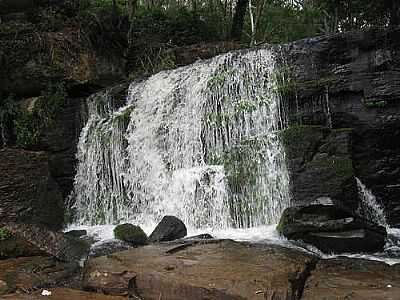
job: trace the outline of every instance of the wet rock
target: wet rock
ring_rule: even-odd
[[[322,251],[327,253],[362,252],[375,252],[382,251],[385,244],[385,240],[387,235],[386,230],[384,227],[368,223],[368,222],[352,215],[332,205],[310,205],[308,206],[287,208],[284,212],[278,225],[277,230],[282,234],[289,239],[300,240],[313,245]]]
[[[157,226],[151,234],[149,238],[149,242],[157,242],[170,241],[185,237],[187,234],[187,230],[185,224],[179,219],[173,216],[164,216],[160,223]]]
[[[163,300],[182,299],[198,300],[203,299],[217,300],[222,299],[297,299],[305,275],[310,266],[315,263],[315,257],[298,251],[275,246],[255,246],[229,241],[214,241],[209,243],[205,241],[182,247],[182,244],[155,244],[113,254],[89,260],[85,266],[83,280],[83,287],[88,290],[103,292],[108,294],[121,295],[130,294],[142,299],[159,299],[161,294]]]
[[[114,230],[114,234],[115,238],[129,243],[132,245],[138,245],[138,246],[147,244],[147,240],[148,240],[147,236],[143,230],[138,226],[132,224],[126,223],[127,224],[122,224],[115,227]]]
[[[287,146],[293,198],[301,205],[305,205],[320,197],[329,197],[343,205],[348,209],[357,209],[356,185],[354,181],[346,181],[347,176],[340,176],[341,170],[351,171],[374,193],[378,202],[383,204],[388,221],[392,225],[400,224],[400,87],[398,79],[400,75],[399,45],[400,31],[399,27],[388,30],[371,30],[345,33],[306,39],[287,44],[279,49],[283,52],[284,62],[280,71],[292,79],[284,100],[288,110],[289,127],[294,133],[299,125],[307,127],[314,132],[313,136],[303,131],[298,136],[292,135],[294,141]],[[320,136],[316,127],[326,130]],[[322,154],[328,159],[314,160]]]
[[[311,272],[311,275],[306,282],[302,299],[307,300],[334,299],[357,299],[362,300],[366,299],[370,300],[391,299],[398,299],[400,294],[400,265],[390,266],[384,263],[359,259],[340,258],[336,259],[321,260],[316,264],[316,269]]]
[[[185,240],[204,240],[213,239],[215,238],[211,235],[206,233],[207,234],[201,234],[193,236],[190,236],[183,239]]]
[[[34,246],[30,243],[24,239],[19,237],[12,234],[4,228],[0,228],[1,235],[0,240],[0,259],[13,258],[19,257],[40,256],[45,256],[46,254],[45,252]]]
[[[31,291],[44,287],[48,287],[62,285],[69,283],[71,279],[76,275],[79,270],[78,263],[64,263],[50,257],[27,257],[12,259],[0,260],[0,295],[9,294],[18,291],[24,292]]]
[[[30,224],[16,224],[16,223],[3,224],[3,228],[10,232],[13,236],[30,244],[33,250],[31,251],[39,251],[63,261],[71,262],[72,261],[77,261],[84,257],[89,250],[89,244],[85,241],[71,237],[60,232],[55,232],[47,229],[41,226]]]
[[[118,252],[126,250],[132,248],[132,245],[126,242],[119,240],[108,240],[110,241],[106,241],[92,245],[92,246],[89,253],[89,257],[96,257],[108,255]]]
[[[85,230],[72,230],[67,232],[66,231],[65,235],[70,236],[72,237],[77,238],[87,235],[87,231]]]
[[[44,299],[48,298],[54,300],[72,300],[70,299],[77,300],[123,300],[127,298],[123,297],[115,296],[103,295],[105,294],[92,293],[79,290],[64,288],[51,288],[46,290],[52,293],[47,298],[41,295],[42,291],[40,290],[30,294],[12,294],[3,296],[2,299],[7,300],[7,299],[12,300],[25,300],[40,299]]]
[[[2,174],[0,190],[0,223],[5,222],[19,222],[41,224],[53,229],[60,229],[64,216],[64,208],[63,199],[58,186],[49,172],[48,155],[44,152],[36,152],[17,149],[0,149],[0,174]]]

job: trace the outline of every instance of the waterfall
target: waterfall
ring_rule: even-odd
[[[285,162],[285,157],[278,133],[286,121],[280,110],[281,105],[274,79],[275,62],[273,53],[266,49],[230,53],[174,70],[161,72],[141,82],[131,83],[125,105],[116,109],[106,91],[88,98],[89,119],[80,136],[77,157],[79,161],[72,196],[72,208],[77,224],[111,224],[128,221],[140,224],[159,221],[166,214],[174,215],[182,219],[189,228],[206,228],[248,227],[276,223],[282,212],[289,204],[289,177]]]
[[[385,214],[384,209],[380,206],[372,192],[362,183],[360,179],[356,177],[357,186],[360,199],[361,200],[357,211],[361,216],[373,223],[381,225],[388,228],[388,224],[387,223]]]

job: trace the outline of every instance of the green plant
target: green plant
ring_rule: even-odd
[[[56,119],[57,115],[63,108],[66,96],[66,91],[64,85],[62,84],[50,84],[48,87],[37,100],[31,110],[20,110],[14,122],[16,131],[16,143],[18,147],[25,148],[29,148],[36,145],[39,141],[39,138],[43,131],[45,129],[53,125]]]
[[[386,106],[387,105],[387,101],[383,100],[368,100],[363,104],[368,108],[382,108]]]
[[[6,240],[10,238],[12,236],[11,231],[10,233],[7,229],[3,228],[0,227],[0,241]]]

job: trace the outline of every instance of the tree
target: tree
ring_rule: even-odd
[[[248,5],[249,4],[249,0],[237,0],[237,3],[232,23],[231,35],[231,39],[236,41],[240,41],[242,33],[244,23]]]

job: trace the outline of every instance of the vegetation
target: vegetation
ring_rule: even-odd
[[[65,102],[66,92],[63,84],[56,84],[58,85],[51,84],[42,94],[42,95],[31,103],[31,107],[24,109],[20,109],[14,122],[16,131],[16,146],[23,148],[30,148],[36,145],[39,141],[40,136],[47,127],[54,125],[57,115],[61,110]]]
[[[364,105],[368,108],[382,108],[386,106],[387,105],[387,101],[383,100],[369,100],[365,102],[364,101]]]
[[[0,227],[0,241],[6,240],[10,238],[12,236],[11,231],[10,233],[7,229],[3,228]]]

